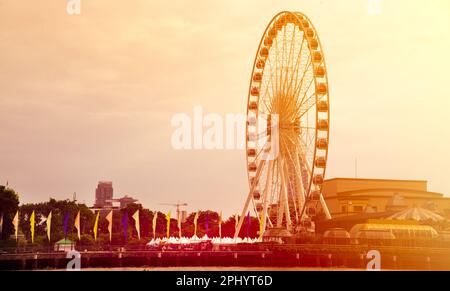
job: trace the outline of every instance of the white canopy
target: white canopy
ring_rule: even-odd
[[[406,220],[410,220],[423,221],[431,220],[436,222],[445,220],[445,218],[429,210],[421,208],[415,207],[413,208],[409,208],[405,210],[401,211],[390,216],[386,219]]]

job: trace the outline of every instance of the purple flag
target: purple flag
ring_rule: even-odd
[[[122,218],[123,231],[124,237],[125,242],[127,238],[127,233],[128,217],[128,213],[126,210]]]
[[[63,228],[64,232],[64,238],[67,239],[68,222],[69,218],[69,213],[66,213],[64,220]]]

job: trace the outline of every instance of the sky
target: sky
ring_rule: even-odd
[[[191,1],[177,0],[81,1],[81,14],[72,16],[66,12],[67,0],[0,0],[0,184],[7,183],[19,192],[21,203],[40,202],[50,198],[69,199],[75,191],[79,201],[92,205],[97,181],[113,180],[115,196],[131,195],[149,209],[170,210],[159,203],[187,202],[189,211],[200,209],[222,210],[227,215],[241,211],[248,191],[245,154],[243,150],[175,150],[171,145],[171,118],[179,112],[193,116],[194,105],[201,105],[205,113],[245,114],[249,82],[254,56],[264,29],[274,15],[283,10],[304,12],[314,24],[321,39],[327,64],[330,92],[331,118],[329,159],[326,178],[355,176],[355,158],[358,162],[357,177],[369,178],[410,179],[428,180],[429,190],[450,195],[448,178],[450,135],[448,109],[450,105],[450,59],[448,55],[450,48],[450,2],[443,0],[424,1],[382,0],[380,14],[368,13],[369,0],[203,0]]]

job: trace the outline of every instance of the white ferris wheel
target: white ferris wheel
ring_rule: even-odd
[[[250,189],[237,227],[235,237],[239,234],[245,216],[248,211],[254,211],[262,224],[262,232],[271,227],[284,228],[295,233],[301,228],[311,228],[313,220],[318,217],[327,219],[331,217],[322,195],[322,186],[326,171],[329,140],[329,99],[327,73],[322,47],[317,33],[312,23],[304,14],[297,12],[281,12],[271,20],[262,37],[255,58],[250,83],[247,108],[246,145],[248,180]]]

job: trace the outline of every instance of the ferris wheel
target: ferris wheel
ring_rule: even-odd
[[[327,162],[329,139],[329,101],[327,72],[322,47],[316,31],[309,19],[304,14],[297,12],[281,12],[271,20],[262,37],[256,54],[250,82],[247,110],[246,145],[248,180],[250,189],[235,234],[238,235],[247,211],[253,210],[260,221],[262,232],[269,227],[283,228],[294,232],[301,228],[311,228],[313,219],[319,216],[327,219],[331,217],[322,195],[322,185],[324,181]]]

